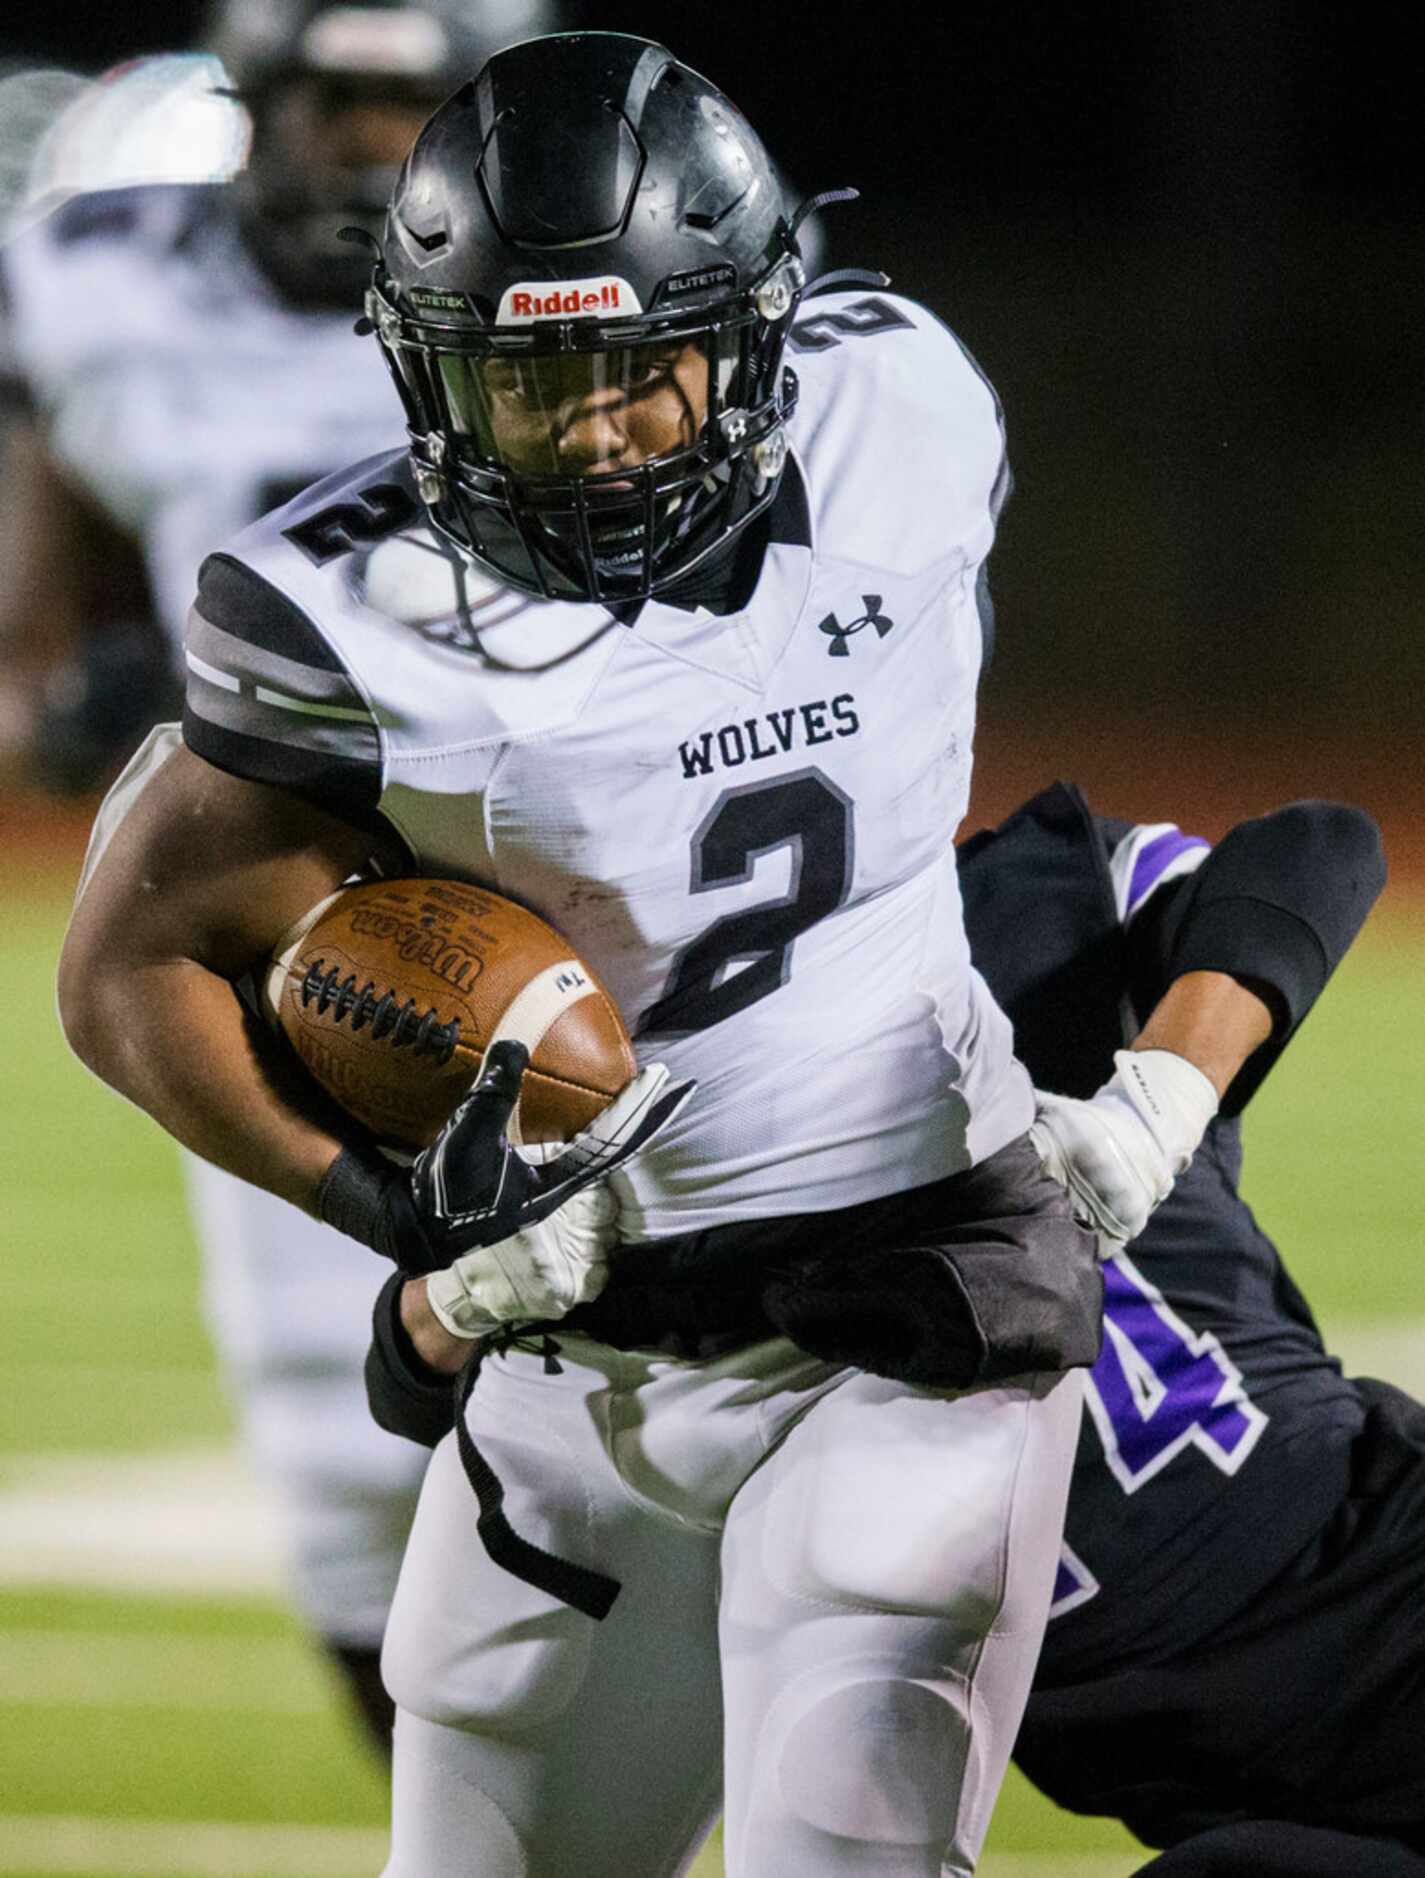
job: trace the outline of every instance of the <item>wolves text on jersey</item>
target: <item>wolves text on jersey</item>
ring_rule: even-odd
[[[751,717],[708,731],[678,745],[685,779],[711,774],[715,769],[736,767],[804,747],[854,735],[861,729],[853,694],[843,693],[830,700],[820,699]]]

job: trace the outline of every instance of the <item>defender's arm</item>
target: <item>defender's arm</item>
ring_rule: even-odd
[[[1238,1113],[1275,1061],[1360,928],[1386,877],[1378,830],[1363,812],[1332,803],[1306,801],[1238,825],[1190,874],[1171,882],[1129,926],[1129,967],[1140,1009],[1152,1003],[1146,1023],[1130,1049],[1115,1054],[1116,1074],[1087,1102],[1040,1093],[1033,1135],[1047,1169],[1072,1189],[1085,1219],[1114,1244],[1133,1239],[1188,1164],[1215,1113]]]
[[[1225,977],[1263,1002],[1271,1019],[1269,1033],[1220,1090],[1225,1114],[1238,1114],[1276,1062],[1355,938],[1386,881],[1386,866],[1379,829],[1369,815],[1350,805],[1318,800],[1296,802],[1234,826],[1191,873],[1156,892],[1128,927],[1128,963],[1137,1010],[1149,1012],[1189,976]]]
[[[1189,1062],[1213,1084],[1220,1102],[1249,1059],[1272,1034],[1274,1014],[1260,993],[1226,972],[1196,969],[1174,980],[1155,1007],[1131,1048],[1135,1051],[1167,1050]]]

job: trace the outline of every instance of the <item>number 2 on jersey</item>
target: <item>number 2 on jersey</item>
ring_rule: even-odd
[[[852,803],[816,768],[771,780],[725,789],[692,838],[691,891],[696,894],[751,881],[757,862],[785,848],[791,854],[791,880],[785,896],[718,918],[678,953],[662,995],[642,1017],[636,1033],[640,1040],[659,1035],[684,1035],[703,1030],[765,998],[787,980],[794,940],[842,903],[850,886],[853,861]]]

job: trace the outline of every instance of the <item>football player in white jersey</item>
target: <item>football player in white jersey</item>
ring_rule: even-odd
[[[997,400],[960,344],[925,310],[871,282],[811,299],[765,151],[728,99],[657,45],[617,34],[539,38],[497,56],[434,115],[405,163],[378,251],[367,312],[405,403],[411,443],[329,478],[207,559],[189,632],[184,740],[149,747],[102,834],[61,965],[61,1013],[78,1053],[188,1145],[394,1259],[376,1330],[409,1366],[462,1373],[462,1416],[430,1462],[382,1663],[397,1709],[392,1877],[672,1873],[722,1801],[732,1874],[970,1873],[1025,1700],[1050,1598],[1079,1411],[1078,1367],[1096,1354],[1102,1289],[1095,1248],[1029,1138],[1036,1104],[1004,1019],[969,960],[950,846],[968,788],[986,561],[1007,476]],[[341,880],[370,868],[465,876],[531,903],[597,968],[633,1030],[641,1074],[598,1123],[553,1162],[506,1140],[523,1052],[500,1044],[435,1147],[401,1170],[301,1086],[231,986]],[[1210,1079],[1170,1047],[1121,1052],[1112,1081],[1047,1148],[1101,1224],[1130,1223],[1169,1187],[1217,1104]]]
[[[344,223],[379,230],[399,162],[427,114],[497,45],[552,18],[545,0],[364,0],[224,0],[208,37],[253,121],[252,162],[232,186],[165,184],[79,194],[24,230],[0,255],[8,362],[27,407],[6,460],[0,620],[13,740],[44,755],[44,776],[81,784],[140,740],[166,687],[181,695],[181,635],[201,559],[211,546],[331,468],[400,440],[401,422],[379,354],[353,331],[370,265],[360,248],[336,239]],[[390,1730],[376,1658],[421,1472],[417,1451],[373,1428],[359,1383],[370,1312],[369,1287],[336,1234],[196,1159],[187,1174],[204,1259],[207,1312],[254,1462],[279,1487],[291,1532],[296,1595],[306,1617],[343,1663],[372,1725]],[[85,102],[121,112],[132,74]],[[157,630],[135,626],[151,606]],[[60,662],[93,634],[84,656]]]

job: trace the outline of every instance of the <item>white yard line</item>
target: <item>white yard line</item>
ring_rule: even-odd
[[[89,1707],[109,1710],[150,1709],[268,1714],[326,1714],[331,1708],[331,1691],[315,1668],[284,1638],[182,1636],[171,1633],[22,1630],[0,1633],[0,1707]]]
[[[280,1595],[285,1587],[281,1526],[272,1496],[251,1477],[236,1454],[219,1448],[197,1448],[137,1456],[10,1456],[0,1465],[0,1585],[37,1585],[164,1594]]]
[[[285,1589],[282,1530],[274,1499],[231,1451],[213,1446],[137,1456],[35,1455],[0,1459],[0,1585],[38,1585],[158,1594],[281,1597]],[[1347,1374],[1381,1376],[1425,1398],[1425,1321],[1330,1323],[1326,1333]]]
[[[1347,1376],[1370,1376],[1391,1382],[1419,1398],[1425,1399],[1425,1323],[1408,1318],[1399,1324],[1379,1321],[1330,1323],[1324,1330],[1329,1349],[1339,1357]]]
[[[0,1872],[21,1870],[77,1878],[373,1878],[386,1857],[386,1834],[375,1830],[170,1821],[126,1822],[70,1816],[0,1817]],[[1083,1855],[990,1855],[980,1863],[979,1878],[1126,1878],[1151,1856],[1150,1852]],[[697,1874],[720,1872],[720,1863],[711,1854],[695,1868]]]
[[[1154,1856],[1146,1848],[1139,1851],[1068,1856],[1049,1854],[987,1855],[977,1866],[977,1878],[1129,1878]]]
[[[0,1870],[66,1874],[73,1878],[372,1878],[386,1861],[387,1835],[381,1830],[193,1822],[126,1822],[74,1816],[0,1817]]]
[[[1137,1850],[1068,1855],[1054,1853],[986,1854],[977,1865],[977,1878],[1129,1878],[1154,1856],[1144,1848]],[[713,1843],[704,1850],[689,1871],[688,1878],[725,1878],[719,1847]]]

